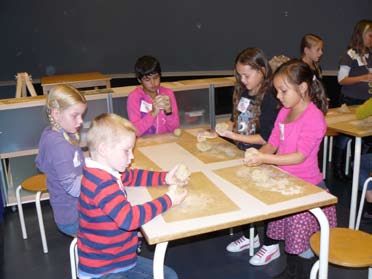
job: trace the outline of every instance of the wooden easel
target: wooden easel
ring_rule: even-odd
[[[27,74],[29,73],[24,72],[22,73],[17,73],[16,78],[17,82],[16,93],[16,98],[25,97],[27,97],[27,93],[26,88],[27,86],[28,92],[29,90],[31,96],[37,96],[37,94],[32,83],[32,79],[30,75]]]

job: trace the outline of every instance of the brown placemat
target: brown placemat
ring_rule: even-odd
[[[273,204],[304,196],[322,191],[321,188],[312,186],[311,184],[290,175],[273,166],[263,165],[258,167],[236,166],[214,170],[215,173],[236,186],[255,197],[266,204]]]
[[[191,174],[189,183],[186,187],[188,192],[186,199],[179,205],[174,207],[163,213],[163,217],[166,222],[171,222],[184,220],[207,216],[229,212],[241,209],[234,203],[216,186],[201,172],[196,172]],[[168,191],[168,187],[164,186],[160,187],[149,187],[148,190],[153,199],[162,195]]]
[[[196,146],[197,142],[197,138],[189,133],[185,131],[182,136],[182,140],[177,141],[177,143],[189,152],[195,157],[202,161],[204,163],[210,163],[221,162],[235,159],[244,158],[244,152],[240,150],[233,144],[219,137],[212,139],[208,139],[205,141],[213,147],[209,150],[204,152],[198,150]]]

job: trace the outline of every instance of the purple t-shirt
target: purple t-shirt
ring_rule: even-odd
[[[313,184],[317,184],[321,182],[323,178],[318,166],[318,154],[319,148],[326,131],[326,123],[324,115],[313,103],[310,103],[306,109],[298,119],[290,123],[283,123],[291,109],[283,108],[280,110],[270,137],[268,143],[277,148],[277,154],[287,154],[297,152],[302,153],[306,158],[304,162],[294,165],[284,165],[279,167],[287,172],[308,182]]]
[[[84,163],[84,159],[83,154],[79,146],[76,146],[68,142],[63,135],[63,130],[57,131],[47,127],[42,134],[39,143],[39,152],[36,158],[36,164],[40,171],[47,175],[47,186],[50,196],[50,202],[53,209],[54,219],[57,224],[73,224],[78,218],[77,207],[78,199],[80,192],[82,170]]]

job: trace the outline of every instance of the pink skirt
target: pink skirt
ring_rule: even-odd
[[[278,240],[284,240],[285,244],[285,251],[290,254],[300,254],[310,248],[310,244],[309,242],[311,235],[320,230],[320,228],[317,220],[310,212],[306,211],[298,214],[288,216],[281,219],[269,222],[267,232],[267,236],[273,239]],[[329,206],[322,209],[328,219],[330,228],[337,227],[336,206]]]

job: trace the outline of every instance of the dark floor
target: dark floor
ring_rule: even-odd
[[[25,205],[25,212],[26,224],[29,236],[27,240],[22,239],[19,221],[17,212],[13,212],[8,208],[5,220],[4,233],[5,246],[4,273],[0,279],[20,279],[25,278],[52,279],[64,279],[71,278],[69,263],[69,246],[71,239],[58,232],[54,224],[50,207],[48,201],[43,203],[43,213],[49,248],[49,254],[43,254],[34,205]],[[196,279],[201,278],[206,279],[211,278],[215,279],[238,278],[270,278],[283,270],[286,263],[285,255],[266,266],[256,267],[249,265],[249,254],[247,250],[241,253],[227,253],[225,247],[228,243],[240,236],[239,230],[235,228],[235,235],[231,236],[227,230],[172,242],[169,245],[165,263],[174,268],[178,274],[180,279]],[[351,181],[341,182],[329,176],[327,182],[331,192],[340,199],[337,207],[339,226],[348,227]],[[329,278],[367,278],[367,269],[347,269],[336,267],[331,265],[329,269]],[[145,245],[142,255],[152,258],[154,247]],[[360,229],[372,233],[372,222],[363,222]],[[262,230],[258,231],[262,234]]]

